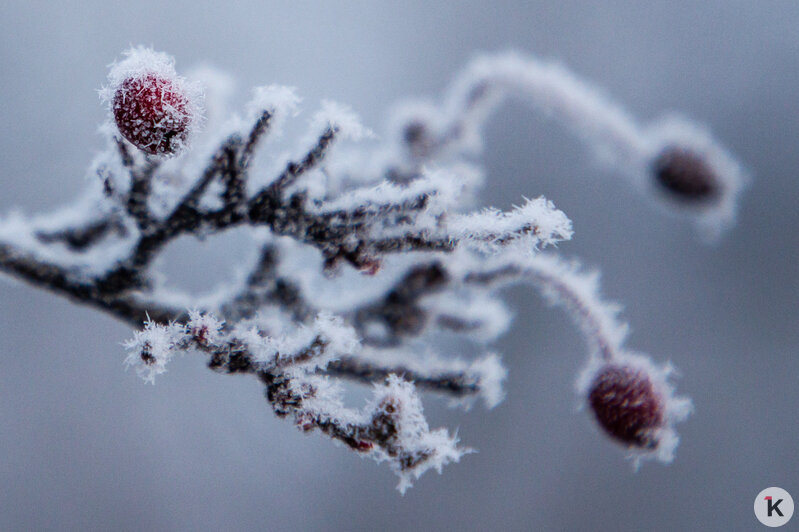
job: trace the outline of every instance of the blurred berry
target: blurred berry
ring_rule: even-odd
[[[676,198],[688,202],[700,202],[712,199],[719,193],[719,180],[704,158],[692,151],[679,147],[668,147],[659,154],[653,164],[654,175],[659,184]]]
[[[654,432],[663,425],[664,409],[661,398],[654,390],[650,379],[643,371],[623,366],[607,365],[597,374],[590,388],[589,395],[589,403],[601,427],[613,438],[629,446],[651,449],[657,447],[658,443]]]

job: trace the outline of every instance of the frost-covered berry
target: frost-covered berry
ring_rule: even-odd
[[[653,164],[653,170],[654,176],[659,184],[676,198],[688,202],[698,202],[705,201],[715,198],[720,191],[720,183],[717,176],[702,156],[690,150],[680,147],[668,147],[657,156]]]
[[[180,151],[186,144],[193,129],[201,118],[201,90],[175,73],[173,60],[165,54],[142,48],[135,48],[126,52],[123,60],[113,65],[109,74],[109,85],[101,91],[101,97],[108,103],[119,132],[125,139],[144,152],[151,155],[170,156]]]
[[[179,90],[171,80],[163,78],[152,72],[144,76],[125,80],[115,92],[113,107],[114,118],[122,136],[144,152],[154,155],[172,155],[187,141],[191,119],[187,109],[189,104],[185,93]]]
[[[598,372],[589,388],[589,403],[601,427],[612,437],[628,446],[646,449],[652,449],[658,446],[657,432],[664,424],[665,405],[663,400],[655,390],[649,376],[641,370],[625,366],[607,365]]]

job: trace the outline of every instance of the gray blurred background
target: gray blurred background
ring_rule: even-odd
[[[672,466],[648,463],[636,474],[617,447],[600,436],[586,412],[577,412],[573,383],[585,355],[583,342],[563,311],[550,309],[528,288],[507,293],[518,314],[513,331],[497,344],[510,371],[506,401],[494,410],[452,411],[437,397],[424,398],[432,425],[457,427],[463,442],[480,450],[438,475],[429,472],[402,498],[390,470],[332,445],[325,437],[304,435],[272,414],[256,379],[214,375],[196,355],[176,360],[154,386],[145,385],[133,371],[124,372],[122,343],[132,332],[109,318],[14,282],[0,282],[0,530],[436,530],[752,530],[760,528],[751,510],[756,493],[768,486],[784,487],[799,501],[799,428],[795,419],[799,397],[799,178],[799,5],[795,2],[566,1],[240,2],[87,1],[62,3],[5,0],[0,7],[0,209],[46,210],[72,198],[85,184],[85,169],[101,142],[95,128],[105,117],[95,91],[104,81],[108,64],[131,44],[147,44],[175,55],[180,70],[205,61],[230,72],[239,82],[238,104],[253,84],[280,83],[297,86],[311,111],[322,97],[350,103],[373,129],[383,130],[388,105],[405,96],[436,95],[475,52],[515,49],[559,60],[605,89],[644,121],[676,109],[708,125],[756,176],[743,201],[738,225],[716,246],[702,246],[689,225],[665,216],[607,171],[595,167],[583,146],[561,129],[518,104],[508,104],[487,126],[485,163],[491,179],[484,202],[506,208],[523,196],[547,195],[573,219],[577,236],[560,250],[602,269],[605,296],[623,302],[634,331],[628,344],[680,368],[679,391],[693,397],[697,413],[678,428],[683,439]],[[181,242],[172,271],[191,268],[190,284],[228,276],[241,249],[214,239],[207,245]],[[799,529],[799,516],[787,528]]]

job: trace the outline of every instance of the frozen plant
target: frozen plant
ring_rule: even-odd
[[[509,212],[474,205],[485,175],[477,164],[483,123],[506,96],[518,98],[574,131],[598,157],[668,211],[692,219],[703,236],[714,238],[733,221],[737,197],[745,181],[737,163],[707,132],[686,119],[674,117],[643,126],[590,85],[559,65],[510,53],[480,57],[467,67],[440,101],[407,102],[392,112],[389,129],[378,140],[345,105],[323,102],[295,156],[256,157],[256,149],[297,114],[300,101],[291,87],[257,87],[242,117],[224,110],[229,80],[207,68],[196,72],[206,86],[205,105],[200,83],[178,76],[169,55],[134,47],[113,65],[101,96],[110,113],[102,130],[107,144],[91,165],[94,180],[82,199],[61,211],[33,217],[14,213],[0,220],[0,268],[11,276],[101,310],[136,327],[126,359],[149,382],[164,371],[176,352],[202,353],[216,372],[257,376],[275,413],[304,431],[319,432],[360,454],[387,463],[399,475],[401,492],[427,470],[458,461],[468,451],[447,429],[431,429],[423,414],[418,389],[453,397],[461,405],[481,399],[489,409],[502,402],[505,368],[488,346],[509,327],[510,314],[497,294],[504,286],[530,284],[570,313],[588,342],[588,357],[576,387],[603,430],[638,459],[651,457],[670,462],[678,440],[673,426],[691,411],[691,401],[674,395],[669,364],[660,365],[624,347],[627,325],[618,319],[618,308],[599,297],[597,276],[545,249],[572,236],[571,220],[546,198],[524,199]],[[204,295],[182,293],[162,283],[154,261],[176,238],[221,233],[237,227],[247,229],[254,249],[245,274]],[[373,386],[373,399],[360,410],[344,404],[342,378]],[[458,337],[468,340],[482,356],[461,359],[448,352]]]

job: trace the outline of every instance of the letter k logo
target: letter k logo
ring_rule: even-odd
[[[790,494],[785,490],[781,488],[773,486],[763,490],[758,494],[754,501],[754,512],[756,517],[760,523],[768,527],[781,527],[790,521],[794,512],[794,501]]]
[[[784,499],[778,499],[776,503],[773,503],[773,499],[772,496],[767,496],[763,498],[767,501],[768,508],[767,506],[767,514],[770,518],[775,511],[780,517],[784,516],[782,512],[779,508],[780,503],[782,503]]]

